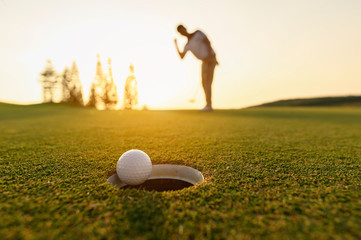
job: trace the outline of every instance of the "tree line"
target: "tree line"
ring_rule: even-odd
[[[99,109],[117,109],[122,105],[123,109],[134,109],[138,104],[138,99],[137,82],[134,73],[134,66],[130,64],[130,73],[125,82],[124,89],[123,104],[121,104],[118,95],[117,87],[113,78],[111,59],[108,59],[108,67],[107,71],[104,71],[100,60],[100,56],[97,54],[97,61],[95,73],[95,76],[89,90],[89,97],[87,101],[84,100],[82,85],[80,80],[78,67],[74,60],[70,67],[65,67],[61,74],[57,73],[53,65],[51,60],[47,60],[44,70],[40,74],[40,80],[42,87],[43,102],[60,102],[69,103],[81,106],[92,107]]]

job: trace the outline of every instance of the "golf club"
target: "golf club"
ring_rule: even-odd
[[[201,83],[197,84],[193,97],[194,98],[189,99],[190,104],[191,103],[195,103],[195,99],[197,95],[200,85],[200,84]]]

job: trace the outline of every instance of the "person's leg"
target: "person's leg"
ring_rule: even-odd
[[[207,87],[206,83],[207,67],[207,63],[203,62],[202,65],[202,84],[206,100],[207,98],[207,91],[205,90],[207,89],[206,85]]]
[[[212,108],[212,85],[214,73],[215,65],[216,67],[216,63],[215,61],[211,61],[209,62],[203,62],[202,65],[202,83],[205,94],[206,100],[206,107],[208,107]]]

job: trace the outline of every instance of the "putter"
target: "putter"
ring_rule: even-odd
[[[200,84],[197,84],[193,97],[194,98],[189,99],[190,104],[191,103],[195,103],[196,99],[195,101],[199,88]]]

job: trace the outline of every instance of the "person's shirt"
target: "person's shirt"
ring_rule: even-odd
[[[198,59],[203,60],[210,56],[215,54],[212,48],[207,43],[208,41],[206,35],[202,32],[198,30],[192,34],[191,35],[188,39],[188,41],[184,48],[184,52],[191,51]],[[211,49],[211,52],[209,52],[209,49]]]

